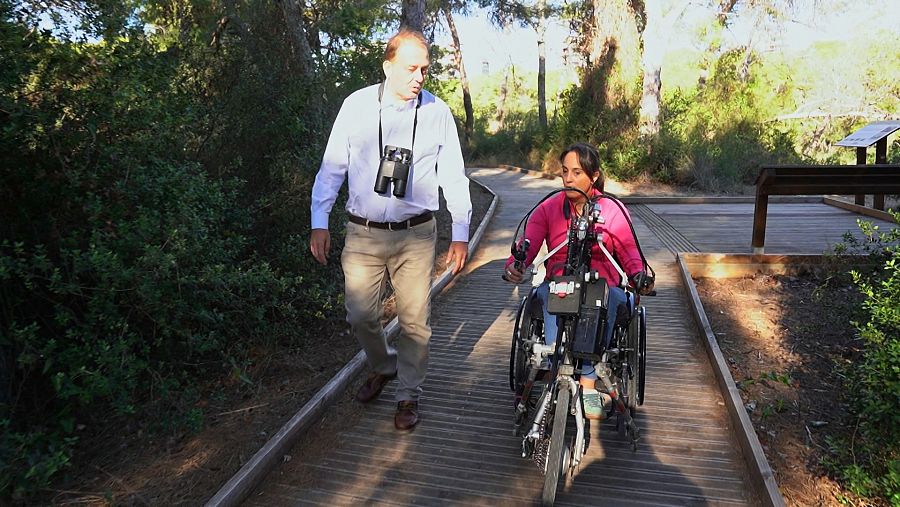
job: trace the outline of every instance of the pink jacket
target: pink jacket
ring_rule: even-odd
[[[525,227],[525,237],[530,240],[530,247],[526,257],[526,265],[530,264],[537,256],[542,243],[547,242],[548,251],[566,240],[571,218],[577,217],[573,206],[564,193],[560,192],[541,204],[531,215]],[[605,223],[601,227],[604,245],[617,261],[629,277],[643,269],[643,263],[629,224],[630,216],[609,198],[601,197],[599,201]],[[619,284],[619,275],[596,243],[592,250],[592,266],[612,287]],[[564,246],[546,261],[547,279],[553,275],[561,274],[566,260],[568,248]],[[507,267],[513,264],[515,259],[511,255],[506,262]],[[569,208],[569,220],[564,215],[564,205]],[[601,195],[599,191],[593,190],[591,196]]]

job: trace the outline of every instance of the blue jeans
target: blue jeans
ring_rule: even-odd
[[[603,349],[608,346],[612,336],[614,324],[616,320],[619,305],[628,302],[629,306],[633,306],[633,302],[627,296],[624,290],[619,287],[610,287],[608,299],[607,324],[604,329],[603,342]],[[544,319],[544,327],[545,343],[549,345],[555,343],[558,331],[557,322],[557,317],[548,313],[549,281],[545,281],[536,288],[536,294],[542,304]],[[587,373],[583,373],[583,377],[596,379],[597,376],[593,368],[584,366],[583,369]]]

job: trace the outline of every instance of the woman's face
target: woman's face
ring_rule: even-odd
[[[562,170],[561,174],[562,182],[565,187],[572,187],[577,188],[588,194],[592,185],[599,175],[599,171],[595,174],[593,178],[586,173],[581,166],[578,155],[575,151],[571,151],[564,156],[562,163]],[[566,194],[569,199],[573,201],[584,200],[583,196],[577,192],[567,190]]]

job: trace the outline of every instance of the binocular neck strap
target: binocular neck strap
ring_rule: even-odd
[[[379,87],[378,91],[379,111],[379,157],[384,156],[384,149],[382,129],[381,107],[383,92],[385,86],[385,82],[382,82]],[[422,99],[421,91],[417,96],[417,100],[414,117],[412,136],[410,151],[411,153],[413,151],[417,126],[417,118],[418,110],[421,105]]]

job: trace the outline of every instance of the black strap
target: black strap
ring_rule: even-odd
[[[383,92],[385,86],[385,82],[382,82],[379,86],[378,92],[379,112],[379,157],[384,156],[384,150],[382,130],[381,107]],[[414,118],[412,137],[410,152],[413,151],[417,126],[417,114],[422,101],[422,95],[421,92],[417,95],[417,101]]]
[[[570,205],[569,201],[566,197],[563,201],[563,214],[564,218],[568,221],[571,215],[571,207],[574,207],[574,205]],[[605,194],[601,193],[596,196],[589,198],[589,202],[591,203],[599,201]]]

